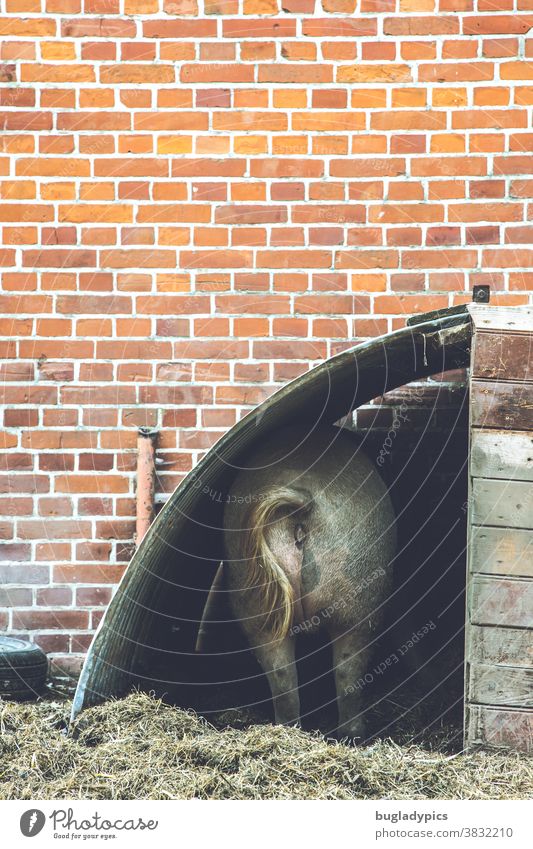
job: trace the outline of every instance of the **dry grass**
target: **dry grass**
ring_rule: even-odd
[[[529,798],[533,792],[533,761],[522,755],[481,752],[451,755],[414,745],[400,746],[387,739],[365,748],[349,747],[297,729],[264,725],[218,730],[193,713],[174,708],[143,694],[137,694],[88,710],[79,717],[69,735],[65,732],[70,703],[45,701],[30,705],[0,701],[0,799],[186,799],[334,799],[373,798],[415,799],[448,798],[471,799]]]

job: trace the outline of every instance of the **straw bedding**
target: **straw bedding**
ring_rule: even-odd
[[[286,727],[255,725],[217,728],[194,714],[168,705],[139,692],[121,701],[110,702],[83,712],[67,734],[68,701],[27,704],[0,701],[0,799],[180,799],[191,798],[214,799],[413,799],[454,798],[467,799],[526,798],[533,793],[533,761],[522,755],[480,751],[467,755],[449,753],[414,744],[400,745],[389,739],[358,748],[325,740],[322,736]]]

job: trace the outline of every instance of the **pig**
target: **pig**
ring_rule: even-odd
[[[315,630],[323,630],[331,642],[338,714],[337,736],[363,743],[366,735],[360,688],[355,684],[364,678],[392,582],[392,570],[396,547],[395,517],[388,491],[375,466],[361,448],[354,434],[340,428],[319,426],[309,431],[296,427],[279,428],[265,442],[248,453],[227,494],[224,512],[225,586],[233,618],[237,620],[270,684],[276,724],[299,724],[300,708],[295,651],[296,636]]]

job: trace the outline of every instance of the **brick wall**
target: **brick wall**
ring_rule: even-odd
[[[0,629],[31,635],[67,670],[74,671],[133,548],[136,428],[143,423],[160,428],[158,496],[162,500],[221,433],[280,384],[353,341],[403,326],[405,315],[469,300],[473,284],[488,283],[498,303],[523,304],[531,297],[529,199],[532,193],[530,113],[533,42],[526,37],[533,21],[529,0],[267,0],[3,0],[0,91],[1,383],[3,410],[0,485]]]

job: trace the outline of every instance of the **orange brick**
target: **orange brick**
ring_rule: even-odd
[[[474,94],[474,104],[478,106],[505,106],[509,104],[510,100],[510,89],[501,87],[484,87],[475,89]]]
[[[500,79],[505,80],[527,80],[533,78],[533,62],[528,62],[517,61],[513,62],[505,62],[500,65]]]
[[[80,223],[89,221],[98,222],[114,222],[127,223],[133,221],[133,207],[125,204],[99,204],[76,204],[67,206],[59,205],[58,220],[67,222]]]
[[[76,324],[76,331],[79,336],[85,336],[93,338],[100,336],[112,336],[112,325],[111,320],[102,318],[98,319],[79,319]]]
[[[235,201],[262,201],[266,199],[266,187],[264,183],[236,183],[231,186],[231,199]]]
[[[8,180],[0,182],[0,196],[3,199],[17,200],[28,199],[32,199],[36,197],[36,184],[34,181]]]
[[[355,291],[371,292],[380,291],[385,291],[387,284],[387,278],[385,274],[351,274],[351,288]]]
[[[159,227],[158,231],[159,237],[159,243],[163,246],[184,246],[188,244],[190,240],[190,232],[189,228],[181,227]]]
[[[192,136],[159,136],[157,140],[157,153],[165,155],[192,153]]]
[[[348,137],[340,136],[336,137],[327,135],[329,136],[314,136],[312,139],[312,153],[315,155],[344,155],[348,153],[349,147],[349,142]]]
[[[309,141],[307,135],[294,135],[292,136],[277,136],[272,139],[272,153],[282,155],[308,154]]]
[[[324,12],[333,13],[340,13],[349,15],[355,12],[357,4],[356,0],[322,0],[322,7]],[[305,9],[305,13],[311,13],[315,11],[314,3],[311,2],[310,7]],[[298,6],[294,11],[299,11]]]
[[[0,55],[3,60],[31,60],[36,58],[36,49],[35,44],[28,42],[5,42],[0,47]]]
[[[289,89],[285,90],[281,89],[273,91],[273,105],[277,108],[289,108],[293,109],[306,108],[307,104],[307,91],[304,89]]]
[[[434,59],[436,56],[436,43],[428,42],[406,41],[401,43],[400,48],[400,54],[402,59],[408,61]]]
[[[386,65],[360,63],[360,64],[348,66],[342,66],[337,69],[336,76],[336,82],[342,82],[369,83],[408,82],[412,81],[411,72],[408,65],[391,63]]]
[[[392,108],[423,108],[426,106],[427,98],[427,93],[425,88],[401,88],[392,90]]]
[[[197,246],[226,247],[229,243],[229,239],[228,230],[225,228],[215,228],[209,227],[202,228],[198,227],[194,229],[193,243]]]
[[[252,90],[235,90],[233,93],[233,100],[235,108],[239,109],[246,108],[268,108],[269,102],[269,91]]]
[[[357,59],[357,46],[354,41],[348,42],[342,42],[337,41],[333,42],[324,42],[322,45],[322,55],[325,60],[342,61],[351,61]]]
[[[86,64],[68,64],[64,65],[58,64],[34,64],[21,64],[20,77],[22,82],[55,82],[62,83],[71,82],[75,83],[80,82],[95,82],[95,74],[93,66]]]
[[[234,319],[234,332],[236,336],[242,336],[246,337],[253,336],[269,336],[269,323],[267,319],[251,318]]]
[[[81,109],[104,108],[113,108],[115,101],[114,91],[111,89],[100,89],[96,90],[86,89],[81,89],[79,95],[79,104]]]
[[[432,102],[433,106],[438,108],[441,107],[457,107],[466,106],[468,102],[466,89],[462,88],[455,88],[451,89],[447,88],[435,88],[432,93]]]
[[[496,152],[503,152],[505,148],[505,142],[503,136],[490,133],[484,133],[482,134],[472,134],[470,137],[470,150],[472,153],[481,152],[489,153]]]
[[[276,52],[276,47],[274,42],[249,42],[243,41],[240,46],[240,57],[243,62],[266,61],[275,58]]]
[[[514,100],[515,105],[523,105],[527,106],[533,104],[533,86],[519,86],[515,89]]]
[[[364,115],[359,112],[340,111],[338,112],[318,111],[320,112],[295,112],[292,118],[292,129],[296,131],[319,132],[334,132],[339,133],[360,130],[364,128],[365,120]]]
[[[401,12],[411,13],[422,12],[433,12],[435,8],[435,0],[400,0],[400,4],[399,7]]]
[[[265,136],[248,135],[246,136],[235,136],[233,142],[234,153],[246,155],[254,155],[266,153],[268,152],[268,138]]]
[[[281,51],[282,57],[288,61],[312,61],[316,60],[317,54],[317,46],[308,42],[296,41],[298,42],[284,42]]]
[[[76,59],[75,46],[73,42],[40,42],[41,59],[47,62],[54,61],[70,61]]]
[[[197,136],[194,152],[198,154],[217,155],[224,155],[229,153],[231,141],[229,137]]]

